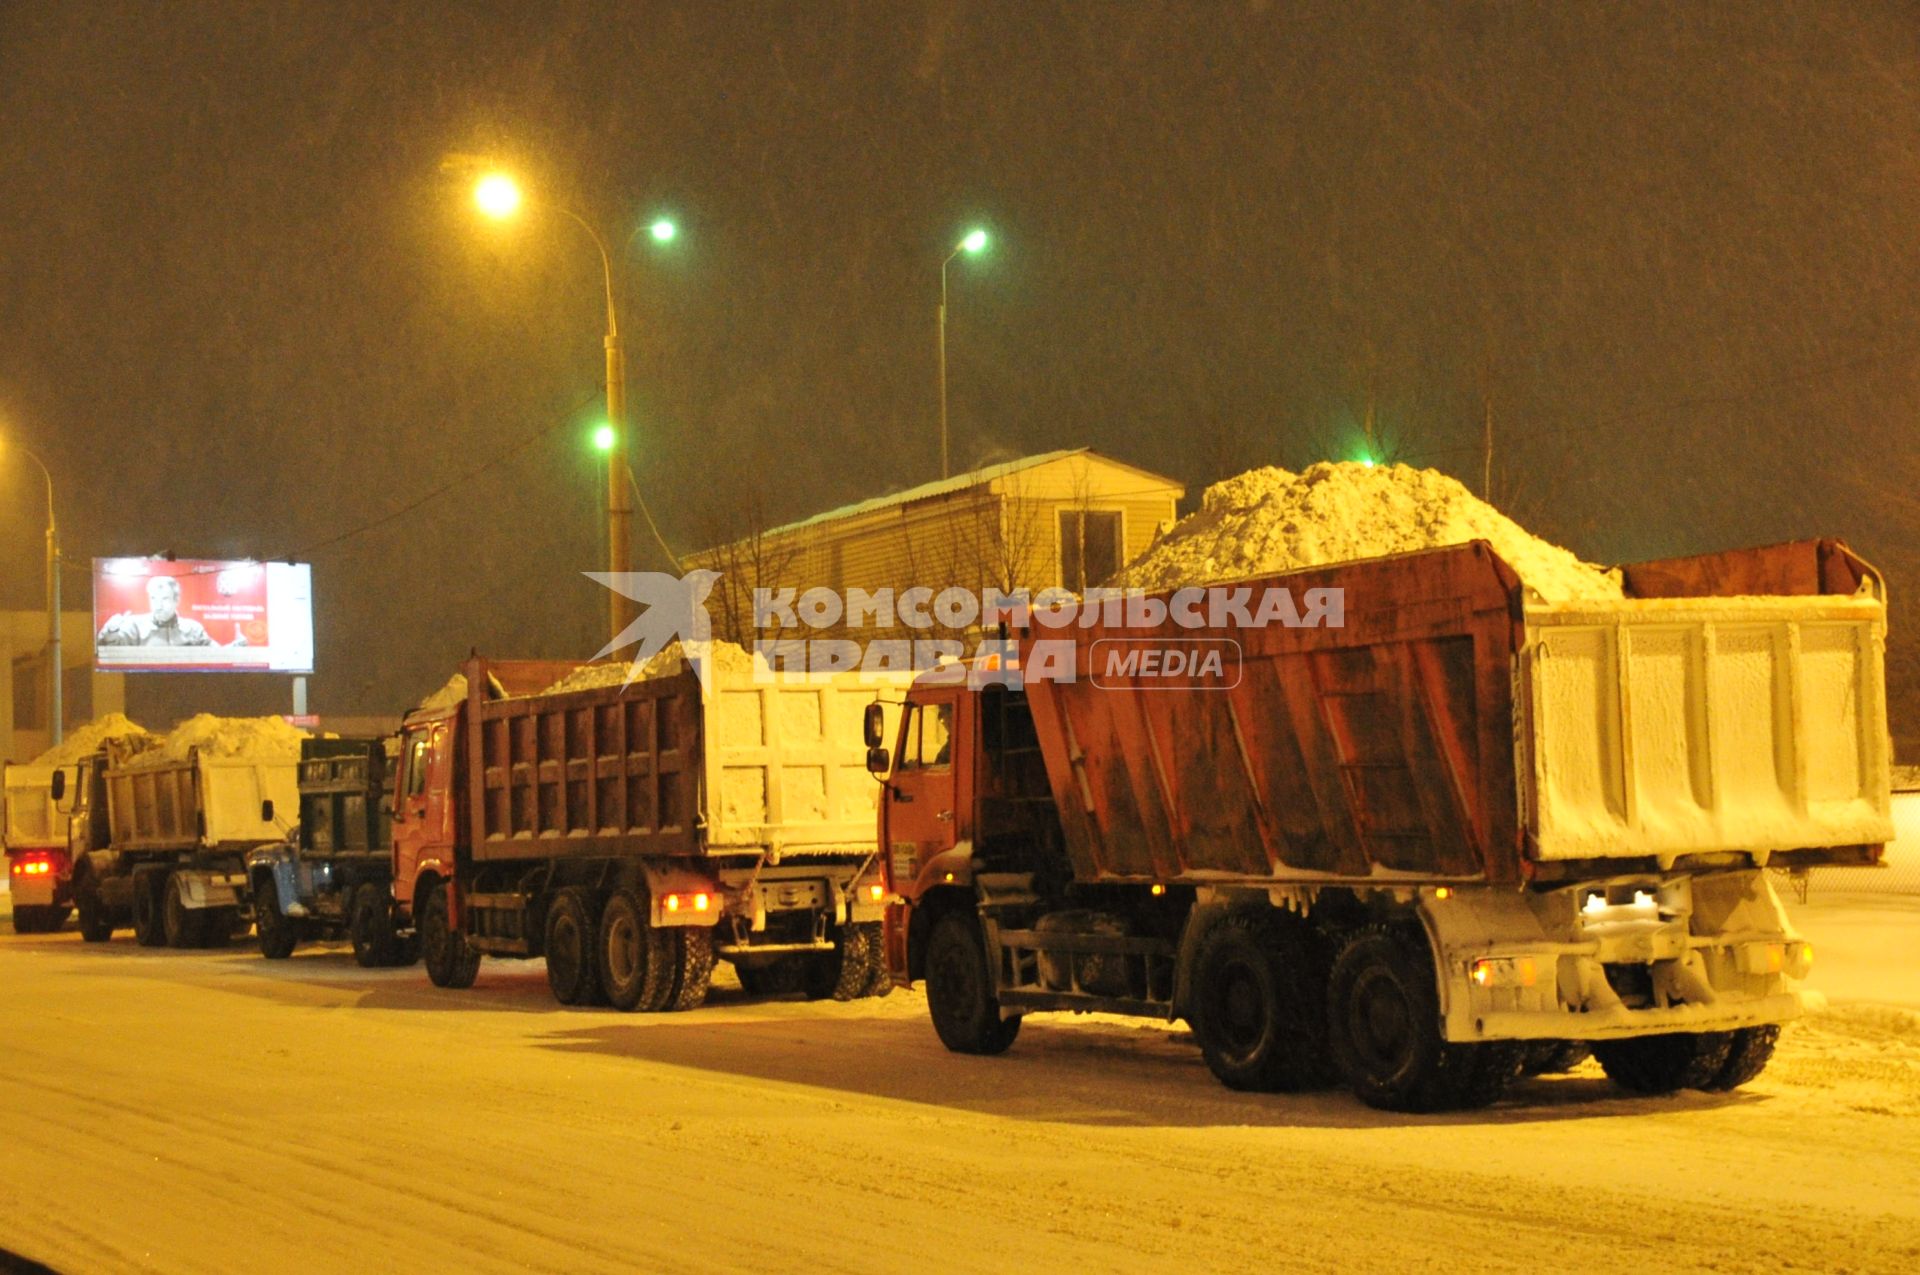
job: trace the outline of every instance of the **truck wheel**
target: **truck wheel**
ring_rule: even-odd
[[[1334,963],[1328,990],[1329,1042],[1334,1061],[1356,1095],[1368,1105],[1387,1110],[1421,1112],[1488,1105],[1497,1100],[1520,1064],[1521,1048],[1511,1044],[1455,1044],[1443,1040],[1433,963],[1423,934],[1394,930],[1369,930],[1350,940]]]
[[[354,892],[350,901],[349,936],[356,962],[361,968],[378,968],[395,964],[396,944],[385,886],[364,882]]]
[[[163,917],[164,895],[167,879],[165,872],[155,868],[139,868],[134,871],[132,883],[132,926],[137,945],[157,948],[166,942]]]
[[[858,928],[866,939],[869,974],[863,993],[866,997],[881,998],[888,996],[893,989],[892,975],[887,962],[884,944],[883,926],[879,923],[863,923]]]
[[[634,891],[622,889],[610,898],[601,916],[595,960],[603,991],[612,1007],[624,1011],[656,1012],[664,1008],[672,991],[676,960],[669,932],[650,925],[648,908]]]
[[[978,920],[969,912],[953,912],[938,920],[929,938],[926,954],[926,998],[936,1032],[949,1051],[992,1056],[1006,1051],[1018,1036],[1021,1023],[1020,1017],[1003,1018],[993,988]]]
[[[548,908],[544,945],[549,985],[554,998],[563,1005],[593,1004],[598,998],[599,979],[595,961],[595,939],[597,932],[590,899],[585,891],[575,888],[560,890]]]
[[[215,919],[209,909],[188,909],[177,873],[168,873],[164,880],[161,908],[166,946],[179,949],[207,946],[210,923]]]
[[[704,1002],[708,993],[714,960],[711,930],[682,927],[672,931],[674,952],[677,957],[670,994],[664,1008],[669,1011],[680,1012],[696,1008]]]
[[[471,987],[476,979],[482,955],[468,945],[464,935],[451,926],[448,893],[452,885],[443,883],[436,886],[426,900],[420,922],[421,945],[430,981],[439,988],[462,989]]]
[[[1758,1077],[1768,1064],[1774,1052],[1780,1033],[1779,1024],[1736,1029],[1725,1063],[1715,1077],[1703,1087],[1709,1091],[1720,1092],[1731,1090],[1745,1084]]]
[[[1192,1025],[1209,1068],[1223,1084],[1238,1090],[1294,1092],[1315,1088],[1330,1079],[1326,1040],[1325,982],[1306,936],[1272,918],[1256,913],[1234,913],[1207,931],[1196,955],[1192,981]]]
[[[1682,1032],[1594,1042],[1594,1053],[1607,1075],[1617,1086],[1635,1093],[1653,1095],[1668,1094],[1684,1088],[1708,1088],[1728,1063],[1734,1042],[1734,1032],[1686,1033]]]
[[[849,926],[841,931],[834,951],[808,955],[801,988],[808,1000],[830,999],[847,1002],[865,995],[870,975],[869,947],[860,927]]]
[[[284,914],[279,896],[277,883],[271,875],[261,877],[254,891],[258,948],[266,959],[277,960],[289,958],[298,945],[298,931],[293,921]]]
[[[78,927],[83,941],[90,943],[102,943],[110,940],[114,930],[112,915],[100,900],[97,889],[88,886],[81,888],[77,895]]]
[[[15,906],[12,915],[12,926],[16,935],[29,935],[42,932],[44,928],[42,913],[48,910],[38,906]]]

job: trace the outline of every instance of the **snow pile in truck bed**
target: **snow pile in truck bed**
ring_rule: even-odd
[[[113,712],[91,721],[69,732],[61,743],[47,750],[33,760],[32,765],[57,767],[74,764],[99,751],[109,739],[142,740],[151,738],[151,733],[121,713]]]
[[[287,723],[282,717],[225,718],[203,713],[186,720],[125,763],[130,768],[158,767],[187,760],[196,748],[202,757],[267,762],[298,762],[301,744],[311,733]]]
[[[1201,509],[1176,523],[1125,569],[1116,583],[1151,590],[1205,585],[1341,562],[1486,540],[1531,588],[1550,601],[1617,599],[1624,596],[1617,576],[1580,560],[1571,552],[1534,536],[1442,472],[1403,465],[1369,466],[1356,462],[1322,462],[1297,473],[1274,467],[1250,470],[1206,489]]]
[[[644,680],[673,676],[682,670],[688,657],[680,642],[673,642],[646,662],[637,677],[633,677],[630,661],[615,661],[583,665],[539,693],[548,694],[624,685],[630,680]],[[731,642],[715,640],[707,645],[707,657],[717,682],[738,683],[753,680],[757,665],[765,667],[759,656]],[[692,653],[696,658],[699,653],[697,648]]]
[[[468,693],[468,681],[464,674],[454,673],[443,686],[421,700],[414,711],[437,711],[453,707],[466,700]]]

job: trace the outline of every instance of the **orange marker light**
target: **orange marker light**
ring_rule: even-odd
[[[676,894],[670,894],[665,897],[665,909],[669,912],[676,912],[680,910],[680,897]]]
[[[1452,891],[1450,887],[1440,886],[1433,891],[1433,897],[1437,900],[1444,900],[1451,897]]]
[[[1164,884],[1156,883],[1150,887],[1150,893],[1155,896],[1163,896],[1166,892],[1166,887]]]
[[[710,896],[702,891],[693,895],[693,907],[696,912],[703,912],[709,910],[710,904]]]
[[[884,897],[885,892],[884,885],[880,883],[873,883],[868,886],[868,894],[870,899],[875,902],[881,901]]]

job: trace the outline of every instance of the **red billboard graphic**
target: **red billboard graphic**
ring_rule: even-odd
[[[94,562],[95,663],[98,669],[116,671],[271,671],[303,673],[312,671],[311,569],[304,564],[217,560],[105,559]]]

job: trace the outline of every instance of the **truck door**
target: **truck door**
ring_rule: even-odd
[[[885,792],[887,846],[894,890],[913,893],[924,868],[934,857],[956,845],[956,759],[962,752],[957,735],[958,690],[910,704],[902,720],[894,766]]]
[[[394,770],[392,825],[396,898],[403,902],[412,901],[415,877],[422,869],[433,869],[450,876],[453,863],[451,828],[449,722],[422,723],[404,733],[400,759]]]

